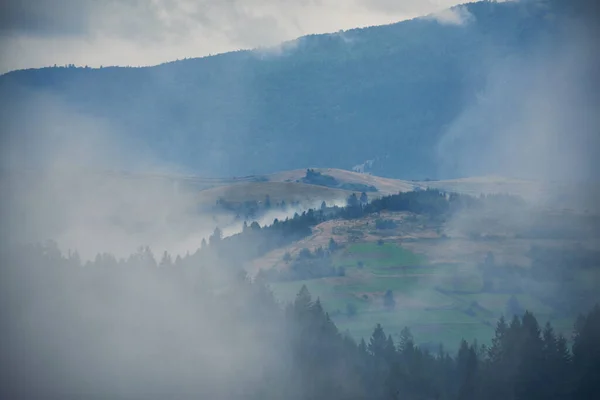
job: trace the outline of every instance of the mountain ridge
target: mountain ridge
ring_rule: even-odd
[[[537,2],[477,2],[461,5],[474,18],[463,25],[441,24],[431,18],[418,18],[387,25],[347,30],[342,34],[307,35],[296,40],[290,48],[279,53],[243,50],[208,57],[176,61],[152,67],[57,68],[16,71],[0,76],[0,103],[13,131],[27,131],[32,135],[53,129],[45,120],[42,127],[27,119],[31,114],[45,111],[46,102],[65,104],[56,130],[66,128],[78,135],[88,129],[86,125],[69,126],[69,117],[83,115],[91,118],[91,124],[107,122],[118,138],[112,146],[129,149],[124,153],[147,152],[158,160],[181,165],[200,175],[209,176],[263,175],[283,170],[300,169],[307,165],[348,169],[367,160],[376,159],[370,171],[380,176],[405,179],[450,178],[465,175],[486,175],[494,171],[461,171],[449,151],[449,161],[439,157],[438,143],[449,127],[484,87],[489,65],[508,57],[521,56],[556,33],[556,25],[549,17],[554,11],[539,6]],[[35,104],[40,95],[51,97]]]

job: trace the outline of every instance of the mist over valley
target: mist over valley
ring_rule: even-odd
[[[0,397],[30,399],[461,399],[591,399],[600,396],[600,190],[598,154],[600,147],[600,54],[597,47],[599,9],[593,0],[476,1],[396,23],[305,36],[274,46],[173,61],[150,67],[105,66],[98,68],[71,65],[17,70],[0,75]],[[69,4],[65,25],[43,24],[58,18],[28,3],[7,3],[0,41],[26,30],[32,38],[61,26],[72,27],[54,38],[74,36],[79,19],[92,3]],[[215,14],[215,4],[178,1],[139,8],[137,17],[180,21],[185,32],[181,9],[206,25]],[[121,3],[117,1],[88,21],[112,21],[117,38]],[[231,3],[238,23],[267,5]],[[394,5],[374,0],[366,3],[380,11]],[[126,32],[143,32],[133,21]]]

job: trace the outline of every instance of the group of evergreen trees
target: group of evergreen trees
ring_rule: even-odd
[[[123,261],[105,254],[83,265],[75,253],[63,256],[55,246],[34,246],[17,249],[0,249],[3,279],[0,283],[0,308],[8,323],[1,325],[2,366],[0,390],[3,398],[137,398],[358,399],[528,399],[596,399],[600,394],[600,305],[578,319],[571,339],[556,333],[549,323],[543,329],[531,312],[508,322],[501,318],[489,347],[463,341],[457,354],[450,354],[441,348],[436,354],[418,347],[408,328],[395,340],[378,324],[370,338],[356,342],[350,335],[339,332],[318,299],[314,300],[304,286],[293,303],[280,307],[262,281],[251,281],[238,269],[221,267],[218,260],[194,255],[178,258],[175,263],[156,262],[147,248]]]
[[[334,267],[331,256],[337,245],[331,238],[328,251],[322,248],[324,247],[319,247],[312,252],[307,248],[303,248],[293,260],[289,253],[285,253],[283,261],[287,263],[287,268],[283,269],[278,269],[274,267],[270,269],[262,269],[258,272],[257,277],[269,282],[278,281],[289,281],[314,279],[337,276],[345,276],[345,270],[344,266]]]
[[[1,340],[0,398],[136,398],[363,399],[592,399],[600,395],[600,306],[578,319],[572,339],[556,334],[550,324],[542,329],[533,315],[527,312],[500,320],[490,347],[462,342],[458,354],[419,348],[407,328],[396,341],[377,324],[370,339],[357,342],[349,335],[339,332],[318,299],[314,301],[304,286],[293,303],[283,307],[272,296],[263,277],[250,281],[241,270],[240,263],[273,248],[309,235],[313,226],[330,218],[341,217],[352,207],[363,214],[388,209],[443,216],[465,207],[478,207],[490,199],[445,194],[435,190],[388,196],[365,205],[310,211],[263,228],[253,222],[239,234],[225,239],[218,228],[196,253],[173,259],[166,252],[158,262],[147,247],[121,261],[109,254],[98,255],[94,260],[82,263],[77,253],[62,254],[54,244],[0,249],[0,311],[9,323],[0,326]],[[339,246],[331,240],[328,250],[303,255],[306,260],[321,259]],[[390,291],[385,297],[385,307],[398,307]],[[486,263],[494,264],[491,254]]]
[[[216,199],[216,208],[228,211],[235,214],[237,219],[251,220],[262,216],[269,211],[275,209],[283,211],[288,211],[290,207],[295,208],[299,208],[301,205],[300,201],[292,200],[289,204],[282,200],[279,202],[272,202],[270,195],[266,194],[263,201],[251,200],[242,201],[242,202],[229,201],[223,198]]]
[[[301,214],[295,213],[294,217],[283,220],[275,219],[272,225],[260,227],[256,222],[252,224],[240,233],[215,242],[212,250],[219,253],[222,257],[231,259],[233,263],[239,263],[256,258],[272,250],[294,242],[310,235],[313,227],[325,221],[343,218],[348,219],[355,219],[385,211],[405,211],[417,214],[425,214],[433,218],[444,218],[462,210],[479,208],[500,202],[512,204],[518,202],[518,198],[504,195],[493,195],[477,197],[452,193],[448,194],[435,188],[421,191],[406,192],[382,197],[369,202],[366,194],[350,196],[345,207],[328,207],[322,205],[318,210],[310,209]]]
[[[360,191],[364,193],[367,192],[377,192],[378,190],[375,186],[358,183],[342,182],[338,181],[334,176],[327,175],[313,169],[307,169],[304,177],[296,182],[298,182],[334,188],[351,191]]]

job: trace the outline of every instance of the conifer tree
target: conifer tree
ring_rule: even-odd
[[[311,295],[306,285],[303,285],[297,295],[294,304],[294,308],[299,312],[305,312],[309,310],[312,306],[312,300]]]
[[[400,334],[400,338],[398,346],[398,351],[401,353],[406,353],[411,352],[414,348],[414,339],[412,334],[409,328],[405,327],[406,328],[403,328]]]
[[[384,358],[386,353],[387,338],[381,324],[377,324],[375,328],[369,341],[368,348],[369,353],[373,356],[379,358]]]
[[[472,400],[476,399],[477,389],[477,357],[475,348],[472,344],[470,347],[465,340],[462,340],[457,359],[458,379],[459,384],[458,399],[461,400]]]

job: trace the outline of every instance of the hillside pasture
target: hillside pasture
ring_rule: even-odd
[[[480,210],[470,215],[454,215],[447,219],[417,215],[406,212],[382,212],[351,220],[340,219],[323,223],[315,227],[311,236],[255,261],[254,268],[287,268],[282,258],[286,251],[294,257],[304,248],[313,251],[320,247],[327,250],[330,239],[335,240],[337,246],[330,256],[332,267],[343,268],[344,276],[295,282],[271,282],[275,295],[284,301],[291,300],[304,283],[340,328],[349,332],[357,339],[370,336],[376,323],[381,323],[393,337],[408,325],[424,344],[441,343],[453,347],[462,338],[485,343],[492,335],[497,319],[502,315],[511,320],[513,310],[534,312],[542,325],[549,320],[562,332],[568,332],[577,316],[573,304],[580,309],[592,300],[600,301],[594,290],[600,281],[595,251],[599,239],[590,223],[577,216],[548,214],[545,210],[516,220],[505,218],[503,212]],[[551,269],[566,262],[578,265],[574,271],[566,270],[563,278]],[[554,235],[563,225],[578,228],[565,231],[563,237]],[[549,224],[553,227],[552,237],[547,234]],[[395,300],[390,306],[389,291]],[[515,299],[519,306],[509,306]],[[388,303],[384,301],[387,292]]]

